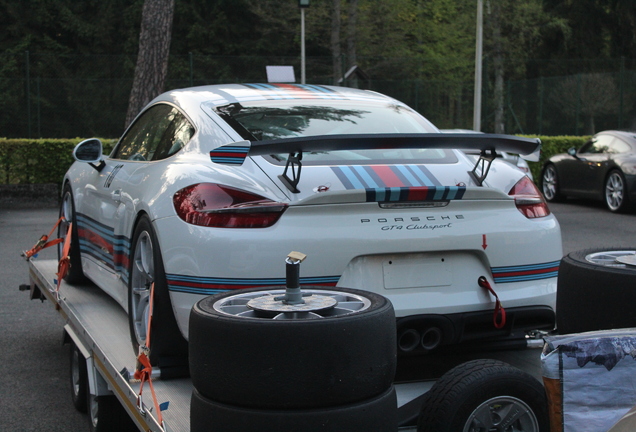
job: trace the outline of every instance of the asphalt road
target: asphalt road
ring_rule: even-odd
[[[17,286],[28,281],[27,266],[19,255],[20,251],[30,248],[41,235],[48,232],[57,219],[57,208],[38,208],[29,210],[0,208],[0,427],[0,431],[88,431],[87,417],[74,409],[70,397],[68,346],[62,346],[62,319],[49,304],[36,301],[28,301],[28,293],[19,291]],[[562,227],[564,253],[599,246],[636,248],[636,214],[611,214],[599,203],[572,200],[562,204],[553,204],[549,206],[557,217]],[[52,249],[42,252],[42,258],[54,258],[56,252]]]

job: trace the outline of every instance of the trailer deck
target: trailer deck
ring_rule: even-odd
[[[57,264],[55,260],[32,260],[28,261],[31,284],[31,298],[48,298],[54,305],[64,320],[64,330],[80,349],[89,362],[105,382],[108,391],[115,395],[140,430],[163,431],[190,431],[190,403],[193,387],[188,378],[166,380],[152,379],[159,403],[169,402],[168,410],[162,411],[164,426],[160,425],[153,410],[153,404],[148,384],[144,386],[142,406],[138,408],[139,381],[129,378],[135,369],[136,357],[131,347],[128,319],[125,311],[104,292],[92,284],[72,285],[62,282],[58,299],[55,291]],[[399,360],[397,380],[395,386],[398,397],[398,411],[401,422],[400,431],[416,431],[415,424],[404,420],[416,418],[420,405],[419,398],[433,386],[436,379],[455,365],[477,358],[489,358],[504,361],[523,370],[541,380],[540,350],[524,349],[492,352],[468,353],[431,356],[423,361],[422,357],[404,357]],[[91,377],[91,391],[98,392],[100,377]],[[529,345],[539,347],[543,345],[542,340],[532,340]]]

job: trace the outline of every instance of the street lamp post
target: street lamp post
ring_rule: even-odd
[[[299,7],[301,10],[301,84],[306,84],[306,79],[305,48],[305,9],[309,7],[310,0],[299,0]]]
[[[476,43],[475,66],[475,78],[474,103],[473,131],[481,131],[481,107],[482,85],[482,58],[483,36],[483,0],[478,0],[477,6]]]

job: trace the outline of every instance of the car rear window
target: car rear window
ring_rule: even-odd
[[[381,133],[437,133],[438,131],[429,121],[410,108],[392,101],[383,102],[331,100],[327,103],[323,100],[296,100],[283,101],[260,101],[256,103],[234,103],[217,107],[216,112],[245,139],[253,141],[272,140],[295,137],[327,135]],[[310,152],[303,154],[303,164],[313,165],[332,164],[415,163],[442,163],[457,162],[453,151],[437,149],[388,149],[386,150],[354,150]],[[266,157],[271,163],[284,163],[288,155],[279,154]]]

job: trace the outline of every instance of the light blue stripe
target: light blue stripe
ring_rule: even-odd
[[[409,166],[417,177],[421,180],[422,184],[422,185],[432,187],[430,186],[435,186],[434,182],[427,176],[425,174],[420,168],[419,166],[415,165],[409,165]]]
[[[362,180],[366,182],[367,184],[362,186],[365,188],[377,188],[381,185],[378,185],[377,183],[365,169],[364,167],[360,166],[352,166],[351,169],[355,170],[362,178]]]
[[[366,188],[364,186],[357,177],[351,168],[352,167],[346,166],[344,166],[340,168],[342,171],[352,184],[355,189],[362,189]]]
[[[397,187],[390,187],[392,188],[388,188],[389,194],[390,192],[390,196],[389,200],[392,201],[399,201],[400,199],[401,188]]]
[[[411,171],[406,166],[398,165],[396,167],[404,176],[410,183],[411,184],[407,186],[423,186],[423,184],[419,181],[415,177]]]

